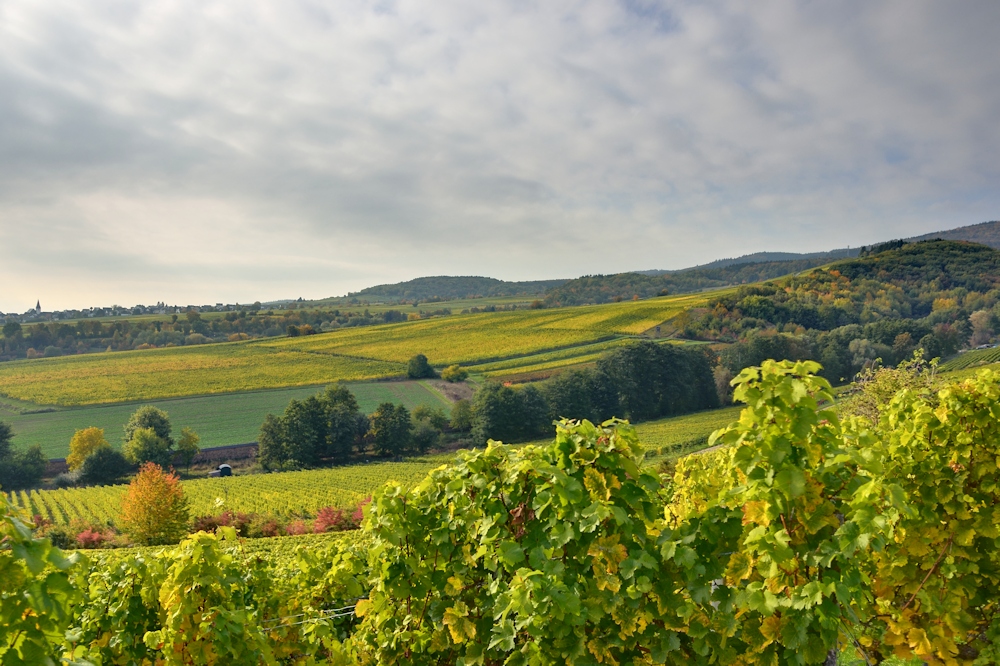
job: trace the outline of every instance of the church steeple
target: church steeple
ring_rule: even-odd
[[[38,301],[37,299],[35,311],[40,314],[41,313],[40,298]]]

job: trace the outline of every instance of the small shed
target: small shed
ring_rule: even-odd
[[[222,477],[227,477],[232,476],[232,467],[228,464],[220,464],[216,470],[210,472],[209,476],[213,478]]]

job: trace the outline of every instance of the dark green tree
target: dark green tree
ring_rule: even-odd
[[[147,462],[152,462],[164,468],[169,467],[173,457],[173,453],[170,441],[162,437],[151,427],[135,429],[131,434],[131,438],[126,441],[122,448],[122,452],[126,459],[134,465],[141,465]]]
[[[29,488],[39,484],[46,468],[47,458],[38,445],[34,445],[23,451],[18,451],[8,448],[8,453],[0,458],[0,487],[4,490],[15,490]]]
[[[384,402],[379,405],[375,412],[371,415],[368,436],[372,443],[374,453],[379,456],[396,456],[404,454],[410,450],[412,443],[412,432],[413,426],[409,412],[402,404],[397,406],[392,403]]]
[[[451,413],[450,426],[452,430],[463,432],[468,432],[473,427],[473,416],[472,405],[470,401],[466,399],[460,399],[453,405]]]
[[[271,414],[267,414],[261,428],[258,440],[257,462],[266,469],[271,470],[282,469],[292,458],[286,444],[286,437],[282,418]]]
[[[408,363],[408,377],[412,379],[433,378],[438,375],[430,365],[426,356],[422,354],[417,354],[410,359]]]
[[[118,482],[131,471],[132,467],[121,452],[108,446],[97,449],[85,459],[80,469],[80,479],[83,483],[98,485],[110,485]]]

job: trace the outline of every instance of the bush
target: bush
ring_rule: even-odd
[[[417,354],[410,359],[408,363],[408,377],[412,379],[433,378],[438,375],[430,365],[426,356],[422,354]]]
[[[107,540],[109,536],[104,533],[94,529],[88,528],[77,534],[75,540],[78,547],[85,549],[95,549],[100,548]]]
[[[79,474],[72,472],[65,472],[57,475],[53,480],[53,486],[58,489],[71,488],[76,486],[79,480]]]
[[[468,371],[458,365],[451,365],[444,369],[441,374],[441,378],[449,382],[461,382],[468,378]]]
[[[323,507],[318,513],[313,525],[313,530],[315,534],[333,531],[345,531],[357,528],[357,523],[342,510],[332,507]]]
[[[84,483],[95,485],[110,485],[118,482],[132,470],[132,466],[121,452],[106,446],[98,449],[85,459],[79,471],[79,480]]]
[[[136,543],[142,545],[157,545],[173,543],[185,535],[188,518],[188,503],[176,474],[166,472],[158,465],[147,461],[142,467],[129,486],[122,503],[121,524],[123,531]]]

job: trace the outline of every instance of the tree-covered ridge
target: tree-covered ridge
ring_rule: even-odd
[[[549,291],[545,298],[545,304],[550,307],[605,303],[638,298],[642,299],[669,294],[689,293],[704,290],[767,280],[803,271],[830,262],[830,257],[817,258],[813,257],[788,261],[771,261],[731,264],[719,267],[690,269],[656,275],[645,273],[624,273],[609,275],[585,276],[568,282]]]
[[[390,301],[404,301],[450,300],[480,297],[527,296],[539,296],[568,281],[564,279],[510,282],[488,277],[470,276],[434,276],[418,278],[400,283],[379,285],[350,293],[348,297],[361,297],[378,298]]]
[[[687,337],[737,343],[722,352],[723,364],[734,372],[769,357],[819,360],[830,380],[848,379],[878,358],[892,365],[909,356],[919,346],[928,358],[951,355],[966,344],[987,344],[999,328],[997,305],[1000,301],[1000,252],[981,245],[949,241],[928,241],[910,244],[854,260],[838,262],[826,268],[758,285],[749,285],[715,298],[701,314],[677,322]]]

